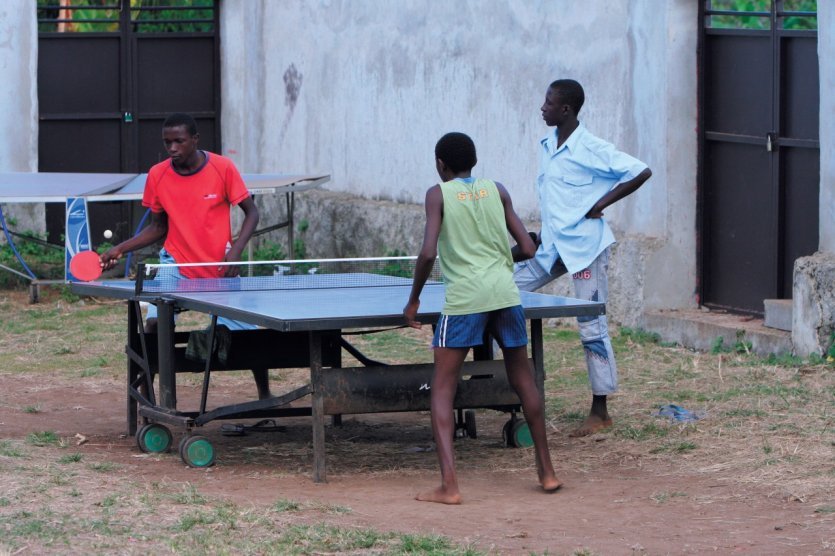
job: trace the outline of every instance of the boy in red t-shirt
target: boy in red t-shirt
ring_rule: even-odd
[[[200,263],[219,261],[239,261],[244,248],[255,230],[259,219],[258,210],[233,162],[226,157],[197,149],[199,138],[196,123],[190,115],[178,113],[168,116],[163,125],[163,141],[170,158],[153,166],[148,173],[142,204],[151,210],[151,223],[137,235],[113,247],[101,255],[102,269],[107,270],[113,268],[124,254],[164,240],[160,255],[161,262]],[[233,276],[239,272],[235,266],[179,268],[185,278],[199,278]],[[232,242],[230,211],[231,205],[238,205],[245,215],[238,237]],[[253,369],[260,398],[270,397],[270,393],[266,369]],[[219,318],[217,323],[232,329],[257,328],[253,325]],[[156,331],[156,306],[150,306],[146,322],[146,331]]]

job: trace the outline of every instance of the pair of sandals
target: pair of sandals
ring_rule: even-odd
[[[222,424],[220,431],[225,436],[244,436],[249,432],[282,432],[286,430],[286,427],[278,425],[274,419],[264,419],[252,425],[239,424],[241,423],[233,424]]]

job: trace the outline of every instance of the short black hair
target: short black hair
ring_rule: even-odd
[[[471,138],[464,133],[456,132],[450,132],[440,138],[435,147],[435,157],[441,160],[454,172],[461,172],[470,170],[475,166],[477,161],[475,145]]]
[[[185,126],[188,132],[192,136],[197,135],[198,131],[196,122],[191,115],[183,113],[174,113],[167,117],[163,124],[163,128],[168,128],[181,126]]]
[[[585,98],[584,91],[579,82],[571,79],[562,79],[552,82],[549,88],[555,91],[563,102],[571,107],[577,115],[584,103]]]

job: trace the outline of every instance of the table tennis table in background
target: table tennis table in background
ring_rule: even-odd
[[[73,173],[39,173],[13,172],[0,174],[0,225],[21,266],[19,270],[0,264],[0,269],[10,272],[30,282],[30,301],[37,302],[39,295],[39,284],[64,282],[64,280],[41,280],[28,266],[15,245],[14,236],[21,236],[8,229],[2,207],[3,204],[60,202],[67,203],[74,199],[81,199],[88,202],[141,201],[147,174]],[[318,187],[331,179],[327,174],[241,174],[251,195],[274,194],[285,194],[286,219],[256,230],[254,237],[282,228],[287,228],[287,241],[288,255],[293,253],[295,221],[295,194]],[[75,252],[69,245],[65,249],[68,259]],[[140,231],[144,220],[135,233]]]
[[[166,424],[186,431],[179,444],[182,461],[195,468],[214,463],[214,450],[208,438],[192,434],[196,428],[215,420],[309,415],[312,419],[313,479],[317,482],[326,481],[325,415],[334,416],[336,425],[343,414],[355,414],[429,410],[432,363],[389,365],[365,358],[344,338],[350,330],[404,325],[402,313],[410,292],[412,278],[357,273],[274,276],[268,290],[258,282],[262,277],[207,280],[182,280],[182,287],[170,288],[140,274],[140,280],[75,283],[70,286],[75,294],[127,300],[128,408],[128,432],[136,437],[140,448],[147,451],[168,451],[174,439]],[[219,370],[260,368],[309,368],[309,383],[270,399],[245,402],[208,409],[210,373]],[[502,360],[493,360],[489,341],[464,366],[454,405],[459,412],[464,408],[489,408],[513,413],[505,429],[521,421],[515,418],[521,403],[508,383]],[[214,355],[201,364],[185,358],[183,344],[188,333],[174,331],[174,313],[183,309],[245,321],[265,328],[231,332],[231,345],[224,363]],[[531,361],[540,391],[544,391],[543,319],[605,314],[605,304],[521,291],[521,301],[530,324]],[[186,412],[177,407],[177,372],[204,372],[200,409]],[[418,319],[425,324],[436,324],[444,301],[444,285],[433,281],[424,287]],[[140,305],[142,301],[156,304],[159,309],[157,334],[144,333]],[[366,366],[344,368],[341,350],[345,349]],[[153,389],[153,373],[158,373],[158,393]],[[137,430],[138,419],[146,423]],[[207,334],[214,336],[214,325]]]

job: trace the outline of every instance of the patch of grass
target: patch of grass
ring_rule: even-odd
[[[694,450],[698,447],[695,443],[687,441],[682,441],[675,445],[672,451],[678,453],[684,453],[689,452]]]
[[[82,454],[78,453],[68,454],[61,457],[58,461],[59,464],[63,464],[76,463],[82,461]]]
[[[119,468],[118,464],[111,462],[96,462],[88,464],[88,468],[92,470],[105,473],[113,471]]]
[[[0,531],[4,532],[4,541],[13,543],[17,541],[26,543],[36,540],[47,545],[55,543],[60,539],[66,539],[65,532],[62,521],[49,510],[45,509],[35,512],[24,510],[5,515],[0,515]]]
[[[25,413],[31,414],[35,414],[40,412],[40,407],[36,405],[35,406],[31,405],[30,405],[22,407],[22,411]]]
[[[93,377],[98,376],[102,374],[100,370],[98,369],[83,369],[79,374],[80,377],[85,378]]]
[[[615,344],[631,342],[638,344],[658,344],[661,342],[661,338],[659,334],[641,329],[634,329],[626,327],[621,327],[618,336],[618,340]]]
[[[669,434],[669,430],[665,427],[660,426],[656,423],[650,422],[639,426],[629,425],[615,426],[614,434],[619,437],[631,440],[640,441],[644,441],[659,438],[663,438]]]
[[[41,431],[37,432],[33,432],[28,434],[26,438],[26,442],[32,445],[41,447],[53,445],[58,445],[61,441],[60,437],[53,431]]]
[[[830,514],[835,513],[835,506],[831,506],[825,505],[826,506],[821,506],[815,509],[815,513],[822,514]]]
[[[189,484],[184,485],[181,491],[171,496],[171,499],[178,504],[189,505],[202,505],[207,503],[207,499],[199,493],[193,484],[187,483]]]
[[[681,497],[686,497],[688,494],[681,492],[672,492],[660,491],[652,494],[650,498],[658,504],[664,503],[668,501],[672,498]]]
[[[760,409],[744,408],[736,408],[725,411],[725,416],[730,417],[752,417],[761,418],[767,416],[766,412]]]
[[[0,456],[11,457],[15,457],[20,458],[25,456],[24,452],[20,450],[18,446],[10,440],[0,440]]]
[[[73,304],[79,302],[82,298],[72,292],[68,286],[62,286],[59,291],[60,296],[62,300],[68,303]]]
[[[275,512],[296,512],[301,510],[301,505],[299,502],[287,499],[281,499],[276,501],[272,508]]]
[[[325,513],[332,514],[343,515],[350,514],[354,511],[350,507],[332,504],[322,503],[321,502],[312,505],[312,508]]]
[[[188,531],[197,526],[202,525],[213,525],[216,521],[214,516],[207,512],[189,512],[181,517],[174,530],[179,531]]]
[[[736,340],[733,345],[729,345],[725,344],[725,339],[721,336],[717,336],[714,340],[711,347],[711,353],[714,354],[730,353],[743,354],[751,354],[752,350],[752,342],[746,340],[744,330],[737,330],[736,335]]]
[[[324,524],[314,525],[293,525],[285,529],[279,539],[272,547],[279,553],[297,553],[301,554],[322,553],[356,553],[364,551],[375,553],[398,554],[418,554],[436,556],[475,556],[483,553],[465,546],[456,546],[448,538],[432,535],[420,535],[384,533],[369,529],[340,528]]]
[[[97,504],[103,508],[109,508],[116,505],[118,499],[118,495],[108,495]]]

